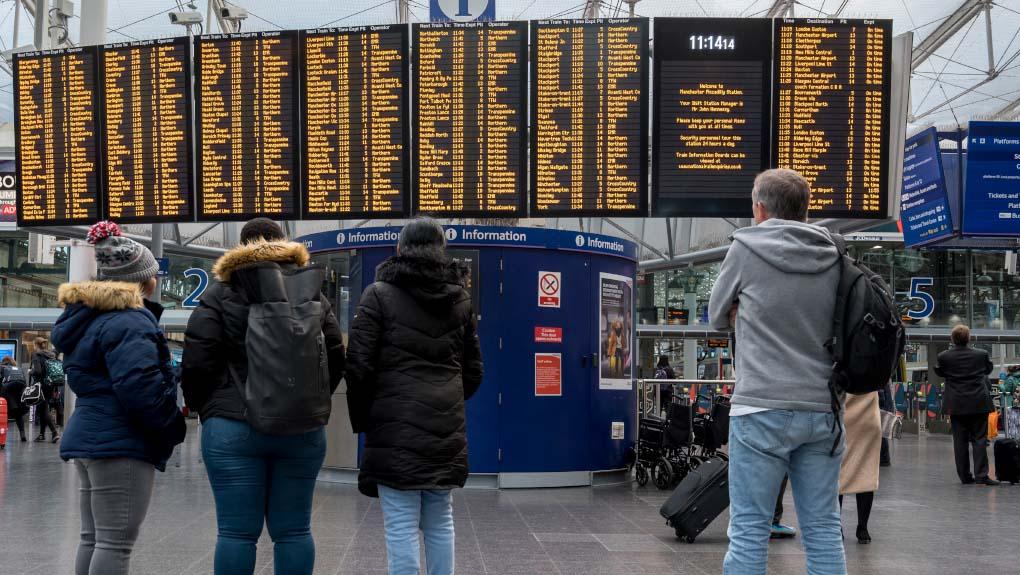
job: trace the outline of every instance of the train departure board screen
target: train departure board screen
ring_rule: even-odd
[[[416,179],[415,212],[452,217],[510,217],[526,215],[526,188],[527,22],[488,22],[419,24],[414,27],[415,63],[414,79],[416,134],[415,159]]]
[[[409,132],[406,124],[408,99],[408,34],[406,26],[385,25],[311,30],[302,34],[304,70],[303,106],[304,122],[304,179],[303,217],[332,219],[403,216],[408,212],[409,166]]]
[[[274,31],[201,36],[196,39],[196,88],[198,175],[198,219],[220,221],[249,219],[259,215],[281,220],[298,218],[299,172],[300,155],[298,131],[298,32]]]
[[[531,216],[574,216],[647,215],[648,113],[648,20],[591,19],[587,20],[554,20],[533,22],[531,26]]]
[[[190,85],[192,70],[188,37],[108,45],[103,48],[101,67],[103,83],[104,202],[106,217],[122,223],[185,222],[194,219],[193,200]]]
[[[775,166],[795,169],[803,174],[812,185],[811,212],[812,217],[883,218],[888,216],[887,201],[892,20],[803,19],[777,19],[774,24],[773,113],[773,153]]]
[[[770,87],[772,21],[768,19],[656,18],[654,22],[653,129],[652,213],[657,216],[751,217],[750,193],[755,176],[769,165]]]
[[[14,53],[14,92],[17,177],[20,189],[17,205],[18,225],[24,226],[88,224],[98,220],[101,214],[100,197],[100,177],[98,53],[94,46],[39,52]]]

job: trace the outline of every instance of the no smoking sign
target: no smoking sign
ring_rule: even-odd
[[[538,306],[541,308],[560,308],[562,284],[561,277],[561,272],[538,271]]]

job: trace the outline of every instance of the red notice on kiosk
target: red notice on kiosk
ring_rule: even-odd
[[[548,396],[562,396],[562,369],[561,354],[557,353],[535,353],[535,397]]]
[[[538,306],[546,308],[560,308],[560,297],[562,285],[561,278],[561,272],[538,271]]]
[[[562,343],[563,337],[563,328],[555,327],[540,327],[536,326],[534,339],[535,343]]]

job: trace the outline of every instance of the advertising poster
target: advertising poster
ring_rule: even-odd
[[[2,170],[3,166],[0,166],[0,223],[13,224],[17,222],[17,214],[16,205],[17,197],[16,174],[14,171],[6,171]]]
[[[599,390],[632,390],[633,358],[633,278],[605,273],[599,273],[599,333],[600,339]]]

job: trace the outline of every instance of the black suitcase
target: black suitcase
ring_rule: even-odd
[[[660,513],[675,531],[677,538],[693,543],[698,535],[720,514],[729,506],[728,481],[728,462],[720,458],[712,458],[698,466],[687,475],[660,509]]]
[[[1020,441],[1013,439],[999,439],[994,442],[994,454],[997,480],[1014,484],[1020,483]]]

